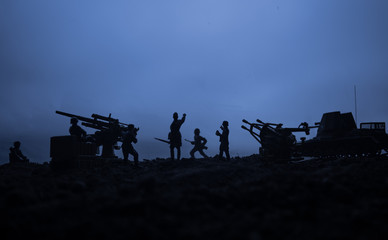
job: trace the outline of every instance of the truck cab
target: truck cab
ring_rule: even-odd
[[[386,129],[385,124],[385,122],[363,122],[365,123],[360,123],[360,130],[365,130],[381,132],[385,133]]]

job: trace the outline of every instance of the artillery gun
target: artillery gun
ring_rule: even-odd
[[[336,157],[363,156],[373,156],[381,154],[382,150],[388,151],[388,135],[386,134],[384,122],[368,122],[360,123],[360,128],[357,128],[352,113],[342,113],[336,111],[332,112],[324,113],[320,122],[316,122],[314,126],[309,126],[306,122],[302,122],[298,128],[283,128],[281,124],[265,123],[258,119],[256,123],[251,123],[244,119],[243,122],[249,125],[249,128],[243,125],[242,128],[248,131],[261,145],[260,154],[264,156],[281,157],[301,156],[306,157]],[[308,136],[311,128],[318,128],[316,137],[308,140],[303,136],[300,142],[297,142],[293,132],[305,132]]]
[[[72,114],[60,111],[56,111],[57,114],[68,117],[72,119],[76,118],[84,126],[98,130],[93,134],[88,135],[85,139],[79,139],[75,136],[68,135],[66,136],[57,136],[51,137],[50,144],[50,157],[52,158],[51,163],[54,165],[64,167],[74,167],[82,162],[96,162],[97,160],[112,159],[117,158],[114,154],[114,149],[120,149],[116,142],[122,141],[123,133],[127,130],[128,124],[121,123],[118,119],[112,118],[110,113],[108,117],[96,114],[92,114],[90,118]],[[102,153],[100,157],[97,157],[99,146],[102,146]],[[137,127],[135,131],[139,130]]]
[[[388,151],[388,136],[385,130],[385,122],[368,122],[360,123],[360,128],[358,128],[354,120],[352,113],[342,113],[338,111],[323,114],[320,122],[315,124],[319,126],[316,137],[296,144],[296,151],[304,156],[319,157],[340,157],[375,156],[381,154],[382,150]]]
[[[310,129],[316,126],[310,127],[307,122],[303,122],[296,128],[284,128],[282,124],[266,123],[258,119],[257,118],[256,123],[251,123],[244,119],[243,118],[243,123],[248,124],[249,128],[243,125],[241,127],[249,132],[261,145],[261,147],[259,151],[262,156],[271,157],[277,157],[286,158],[290,157],[295,152],[296,138],[293,132],[304,132],[309,136]]]

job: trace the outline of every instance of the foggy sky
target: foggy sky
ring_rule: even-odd
[[[218,138],[215,134],[224,119],[230,122],[230,152],[232,156],[244,156],[258,153],[259,144],[245,131],[241,129],[242,119],[283,123],[285,127],[295,127],[305,121],[311,124],[320,120],[323,113],[332,111],[355,112],[354,85],[357,90],[357,121],[387,121],[388,61],[388,0],[277,0],[221,1],[211,0],[181,1],[101,1],[1,0],[0,5],[0,133],[0,163],[8,162],[9,148],[16,139],[22,142],[21,150],[34,162],[49,161],[49,144],[51,136],[67,135],[71,120],[54,112],[58,110],[89,117],[94,113],[112,116],[125,123],[132,123],[139,127],[138,142],[135,147],[141,158],[169,157],[169,146],[152,138],[167,138],[173,112],[186,113],[187,118],[181,129],[183,138],[193,139],[194,128],[200,128],[202,136],[208,139],[209,155],[217,154],[219,145]],[[182,156],[188,158],[192,145],[183,141]],[[95,133],[93,129],[84,128],[89,133]],[[316,136],[314,130],[308,138]],[[116,151],[117,156],[122,156],[120,151]]]

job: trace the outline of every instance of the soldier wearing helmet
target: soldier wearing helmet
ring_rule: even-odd
[[[15,141],[13,145],[15,146],[10,148],[9,159],[10,163],[23,163],[21,162],[28,163],[29,161],[29,159],[24,155],[23,154],[20,149],[20,145],[21,145],[20,141]]]
[[[203,149],[207,149],[207,147],[205,146],[207,142],[206,138],[200,136],[200,131],[197,127],[194,131],[194,141],[190,142],[194,145],[194,147],[190,152],[191,158],[195,158],[194,155],[195,152],[197,151],[205,158],[209,157],[203,152]]]
[[[133,124],[129,124],[125,133],[123,133],[122,149],[124,160],[125,161],[129,161],[128,158],[129,154],[131,154],[134,158],[134,162],[135,166],[138,166],[138,154],[136,150],[134,148],[132,144],[133,143],[137,143],[137,137],[136,139],[138,129],[140,128],[135,128]]]
[[[80,140],[84,139],[86,136],[86,131],[79,126],[78,123],[78,119],[76,118],[71,118],[70,122],[71,122],[72,125],[71,126],[69,129],[69,131],[70,135],[75,136]]]
[[[173,118],[174,119],[170,126],[170,132],[168,136],[170,143],[170,151],[171,159],[174,160],[174,148],[178,149],[177,150],[177,160],[180,160],[180,157],[181,153],[180,148],[182,144],[180,129],[181,125],[184,123],[186,116],[184,113],[182,119],[179,120],[178,117],[178,113],[174,111]]]
[[[228,135],[229,137],[228,121],[223,121],[221,128],[222,132],[221,134],[217,129],[216,134],[216,135],[220,137],[219,141],[220,141],[219,155],[219,159],[222,160],[224,151],[228,161],[230,160],[229,149],[229,144]]]

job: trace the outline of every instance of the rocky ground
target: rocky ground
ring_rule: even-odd
[[[228,162],[214,159],[206,159],[173,161],[161,159],[141,162],[139,168],[119,162],[108,163],[103,166],[63,171],[53,171],[48,164],[34,164],[13,166],[6,164],[0,166],[0,230],[2,239],[38,238],[43,239],[69,239],[73,238],[88,239],[247,239],[255,240],[264,239],[388,239],[388,157],[348,159],[316,159],[298,162],[278,161],[260,159],[256,156],[241,158],[235,158]]]

